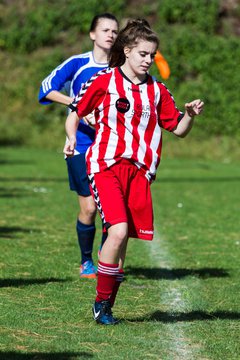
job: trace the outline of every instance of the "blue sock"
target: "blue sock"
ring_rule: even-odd
[[[93,245],[96,228],[95,229],[95,224],[90,225],[86,225],[81,222],[77,220],[76,228],[78,237],[78,241],[81,252],[81,263],[82,265],[85,261],[92,260],[92,255]]]

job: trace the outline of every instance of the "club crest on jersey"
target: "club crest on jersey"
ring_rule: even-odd
[[[121,113],[126,113],[130,108],[130,102],[125,98],[120,98],[116,101],[115,105],[117,110]]]

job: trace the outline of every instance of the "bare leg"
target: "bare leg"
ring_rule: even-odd
[[[86,197],[78,195],[79,207],[79,212],[78,217],[79,221],[86,225],[90,225],[94,223],[96,215],[96,208],[95,203],[91,195]]]
[[[109,264],[114,264],[119,263],[121,256],[125,256],[127,243],[128,229],[128,224],[126,223],[118,223],[120,224],[112,225],[108,230],[108,236],[103,246],[101,251],[99,260],[102,262]]]

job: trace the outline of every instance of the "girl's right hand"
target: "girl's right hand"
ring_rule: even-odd
[[[73,135],[70,139],[69,137],[64,147],[63,152],[67,157],[72,157],[74,155],[74,151],[76,144],[76,137],[74,136]]]

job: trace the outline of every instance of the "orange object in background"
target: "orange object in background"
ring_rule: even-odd
[[[167,79],[169,78],[170,74],[170,68],[167,62],[161,53],[157,50],[154,60],[157,67],[162,78],[166,80]]]

